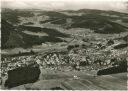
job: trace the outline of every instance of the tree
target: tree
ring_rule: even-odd
[[[72,45],[70,45],[66,48],[69,50],[70,50],[75,47]]]
[[[20,50],[19,53],[20,54],[22,54]]]
[[[36,53],[32,50],[29,52],[32,54]]]

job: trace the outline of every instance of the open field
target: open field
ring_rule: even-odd
[[[127,73],[123,73],[108,75],[96,77],[92,77],[94,76],[89,72],[84,71],[82,72],[73,71],[65,72],[55,72],[54,74],[54,71],[46,70],[42,70],[42,73],[39,79],[36,83],[31,84],[27,84],[12,88],[11,87],[11,91],[13,88],[13,90],[17,89],[18,90],[22,89],[26,90],[27,86],[30,89],[42,89],[44,90],[55,87],[62,87],[60,88],[67,90],[65,89],[70,90],[126,90],[127,88],[127,84],[126,86],[127,80]],[[74,76],[76,76],[79,78],[74,78]],[[123,80],[122,78],[123,76]]]

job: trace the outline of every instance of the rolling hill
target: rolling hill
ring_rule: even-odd
[[[15,9],[17,10],[8,9],[4,8],[6,9],[2,9],[1,15],[2,19],[3,19],[11,23],[16,25],[17,24],[21,22],[18,18],[21,17],[31,17],[35,15],[30,11],[28,11],[24,10],[24,11],[19,10]]]
[[[2,15],[1,13],[2,21],[2,48],[6,48],[25,47],[30,47],[34,45],[38,45],[44,42],[62,42],[63,40],[58,37],[67,38],[69,35],[63,33],[53,28],[54,29],[50,28],[50,29],[46,27],[46,28],[39,27],[39,26],[43,26],[43,24],[49,23],[55,25],[59,25],[65,30],[71,31],[70,30],[70,29],[77,28],[90,29],[93,33],[104,34],[117,34],[128,31],[128,26],[126,26],[120,23],[114,22],[118,20],[119,20],[123,22],[125,19],[125,23],[126,23],[128,14],[112,11],[95,10],[91,9],[83,9],[75,11],[74,10],[56,11],[44,11],[38,10],[40,11],[30,10],[22,10],[2,9]],[[26,31],[25,30],[29,31],[33,33],[45,33],[49,36],[42,36],[40,37],[36,35],[27,34],[22,31]],[[30,21],[26,22],[24,22],[18,18],[21,17],[25,20],[26,19],[30,20]],[[50,18],[42,20],[44,17],[43,16],[47,16]],[[42,16],[42,18],[39,18],[39,20],[40,21],[33,20],[36,19],[38,20],[38,18],[38,17]],[[124,37],[124,40],[127,41],[127,37]],[[22,25],[18,25],[22,22],[24,23]],[[36,27],[36,24],[40,25]],[[32,25],[31,24],[35,26],[28,26],[30,25]],[[32,19],[33,19],[32,22],[31,19]],[[27,26],[28,23],[29,25]]]
[[[73,21],[73,25],[72,23],[71,26],[68,28],[85,28],[90,29],[97,33],[107,34],[111,33],[109,34],[114,33],[118,33],[125,32],[127,28],[128,27],[125,27],[119,24],[113,22],[108,19],[107,18],[100,15],[96,15],[90,14],[89,15],[79,16],[72,17]]]
[[[68,35],[61,33],[55,30],[45,28],[44,30],[43,28],[43,32],[45,32],[50,36],[41,36],[41,37],[33,35],[26,34],[22,32],[24,29],[28,29],[28,31],[34,31],[34,29],[38,30],[39,32],[41,29],[37,27],[38,28],[34,27],[36,28],[32,27],[23,27],[23,25],[20,32],[16,27],[15,27],[7,22],[8,21],[2,20],[2,30],[1,28],[2,32],[1,30],[2,40],[1,38],[2,42],[2,49],[10,48],[21,47],[25,48],[30,47],[32,47],[34,45],[40,45],[45,42],[62,42],[64,41],[57,37],[68,37]]]
[[[52,12],[54,11],[50,12],[50,11],[46,13],[47,12],[43,13],[48,16],[50,17],[50,19],[42,22],[43,23],[51,22],[53,24],[57,24],[62,26],[66,28],[66,29],[75,28],[86,28],[92,30],[96,33],[108,34],[119,33],[127,31],[128,27],[121,25],[123,24],[119,24],[117,23],[112,21],[122,20],[120,21],[127,23],[128,18],[125,17],[128,17],[128,14],[112,11],[92,10],[94,9],[80,9],[82,10],[74,11],[69,11],[67,10],[59,12]],[[71,19],[72,22],[69,24],[68,25],[66,19]],[[78,14],[81,13],[81,15]],[[63,14],[60,14],[61,13]]]

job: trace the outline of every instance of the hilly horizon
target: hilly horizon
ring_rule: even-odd
[[[10,33],[10,36],[7,36],[7,38],[3,38],[2,39],[2,48],[8,48],[8,46],[13,46],[9,48],[22,47],[26,45],[31,45],[40,44],[44,42],[62,42],[62,40],[57,37],[68,37],[67,31],[70,32],[70,29],[77,28],[89,29],[91,33],[92,32],[100,34],[117,34],[121,33],[126,32],[128,31],[128,25],[127,27],[128,20],[127,15],[128,17],[128,14],[124,13],[121,13],[113,11],[108,11],[89,9],[81,9],[76,11],[72,10],[56,11],[42,11],[30,10],[32,11],[26,10],[21,10],[15,9],[17,10],[7,9],[3,9],[2,12],[1,16],[2,18],[2,37],[3,37],[3,30],[7,31],[6,34]],[[30,40],[32,37],[35,42],[32,42],[26,40],[26,39]],[[38,34],[41,33],[42,38],[37,38],[40,37],[36,34]],[[16,38],[18,40],[13,40]],[[8,29],[6,28],[3,27],[8,27]],[[17,31],[13,30],[16,29]],[[38,40],[38,42],[35,41]],[[25,37],[25,41],[24,39]]]

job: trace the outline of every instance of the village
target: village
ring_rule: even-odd
[[[120,62],[124,61],[128,61],[127,53],[128,54],[127,48],[122,50],[117,50],[113,49],[114,41],[109,40],[109,41],[105,43],[105,41],[103,44],[101,43],[92,44],[92,42],[90,45],[82,44],[78,45],[80,44],[69,45],[66,52],[60,51],[53,49],[55,50],[54,52],[50,51],[42,54],[30,55],[26,56],[8,57],[3,57],[2,60],[1,72],[3,76],[6,75],[9,70],[12,70],[19,67],[24,67],[31,64],[35,63],[39,64],[41,70],[42,69],[48,69],[46,68],[53,70],[65,71],[76,70],[80,71],[85,70],[91,71],[92,70],[97,70],[106,68],[114,66],[119,65]]]

